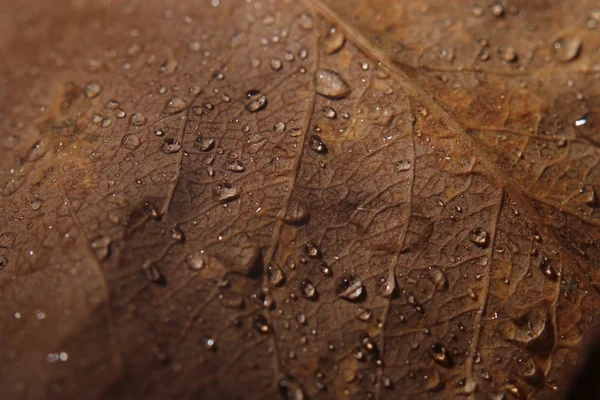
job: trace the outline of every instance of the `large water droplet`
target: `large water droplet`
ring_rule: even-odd
[[[365,292],[362,280],[358,277],[354,275],[350,274],[345,274],[337,279],[335,293],[340,297],[347,300],[352,301],[358,301],[363,297]]]
[[[339,99],[347,97],[351,93],[351,89],[347,81],[336,72],[326,69],[321,69],[315,73],[314,82],[316,92],[323,96],[334,99]]]

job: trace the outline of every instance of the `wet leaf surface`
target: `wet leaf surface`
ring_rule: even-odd
[[[486,3],[428,1],[290,1],[74,2],[54,1],[1,2],[0,77],[0,283],[3,305],[0,309],[0,386],[6,398],[270,398],[429,399],[462,397],[474,399],[560,398],[579,357],[582,340],[596,322],[600,303],[599,134],[600,102],[600,5],[595,1]]]

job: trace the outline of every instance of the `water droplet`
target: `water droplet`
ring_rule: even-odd
[[[318,294],[316,288],[313,283],[309,280],[303,280],[300,284],[300,289],[302,294],[304,298],[311,300],[316,300],[318,296]]]
[[[266,334],[270,332],[270,327],[267,320],[263,315],[259,314],[253,317],[253,326],[255,330],[262,334]]]
[[[454,365],[451,355],[447,350],[442,344],[436,343],[431,346],[431,353],[430,351],[431,356],[435,362],[444,367],[449,368]]]
[[[171,237],[173,240],[181,243],[185,241],[185,235],[182,229],[177,225],[173,227],[171,231]]]
[[[279,59],[273,58],[275,59],[271,59],[270,64],[271,68],[275,71],[277,71],[281,70],[283,65],[281,60]]]
[[[357,318],[360,320],[365,322],[370,320],[372,317],[372,312],[371,310],[367,308],[359,307],[358,309]]]
[[[324,50],[328,54],[332,54],[340,50],[343,46],[345,42],[345,36],[340,32],[338,30],[332,29],[329,34],[325,39],[323,45]]]
[[[473,243],[479,247],[484,248],[486,248],[489,244],[489,236],[487,231],[481,227],[477,227],[470,232],[469,240]]]
[[[285,276],[283,272],[278,266],[274,265],[269,265],[266,270],[267,277],[269,281],[272,285],[277,286],[281,285],[285,280]]]
[[[411,169],[411,162],[407,160],[401,160],[396,163],[398,171],[407,171]]]
[[[167,283],[166,279],[162,273],[156,263],[149,263],[151,264],[144,263],[142,267],[142,271],[146,279],[156,284],[163,286]]]
[[[310,30],[313,28],[314,24],[312,16],[309,14],[303,14],[300,16],[299,23],[300,27],[305,30]]]
[[[581,39],[578,37],[564,37],[566,38],[561,38],[554,43],[554,53],[557,60],[561,62],[568,62],[574,60],[579,54],[581,46]]]
[[[369,354],[374,357],[374,361],[378,359],[379,357],[379,350],[377,345],[373,339],[372,339],[368,333],[364,332],[362,332],[359,336],[359,340],[361,348],[363,349]]]
[[[28,151],[24,157],[24,161],[29,162],[33,162],[37,161],[43,157],[49,150],[51,146],[51,142],[49,138],[45,137],[36,142]]]
[[[221,182],[214,185],[213,189],[212,194],[214,200],[219,202],[224,203],[232,201],[238,198],[240,194],[240,190],[235,187],[229,182]]]
[[[352,301],[356,301],[360,300],[363,296],[365,291],[362,280],[358,277],[354,275],[350,274],[345,274],[337,279],[335,293],[340,297],[347,300]]]
[[[132,151],[138,148],[139,147],[141,143],[138,136],[134,134],[128,134],[123,137],[121,143],[124,148],[128,150]]]
[[[501,48],[501,56],[504,61],[509,62],[513,62],[517,61],[518,57],[515,48],[511,46],[508,46],[504,48]]]
[[[322,262],[319,266],[321,273],[324,277],[331,277],[333,274],[332,270],[326,262]]]
[[[286,379],[287,380],[280,380],[278,385],[280,394],[282,395],[285,400],[304,400],[305,396],[303,391],[300,386],[295,383],[291,381]]]
[[[438,268],[430,268],[430,274],[432,281],[434,284],[436,288],[436,290],[441,291],[446,290],[448,287],[448,281],[446,276],[442,270]]]
[[[541,270],[545,277],[546,277],[552,280],[556,280],[560,277],[560,273],[554,269],[554,268],[551,264],[550,260],[546,257],[544,257],[541,261],[539,265],[540,270]]]
[[[228,290],[224,290],[219,294],[218,299],[219,301],[224,307],[232,309],[241,309],[245,308],[245,301],[243,296],[238,293]],[[222,285],[229,284],[229,281],[223,281],[219,284]]]
[[[215,139],[212,138],[198,137],[195,141],[194,145],[201,151],[209,151],[213,149],[215,144]]]
[[[154,130],[154,134],[159,137],[161,137],[165,135],[165,131],[161,128],[157,127]]]
[[[163,113],[166,114],[171,115],[176,114],[186,109],[188,104],[186,101],[178,97],[174,97],[170,99],[169,99],[163,109]]]
[[[424,310],[423,308],[416,299],[414,295],[408,292],[406,292],[406,296],[408,304],[414,307],[416,311],[422,314],[423,312],[424,314]]]
[[[249,101],[250,102],[246,104],[245,109],[250,112],[255,112],[259,111],[263,109],[267,106],[268,102],[267,97],[257,90],[251,90],[246,93],[246,96]]]
[[[393,269],[390,270],[390,271],[379,278],[376,282],[376,291],[380,296],[385,297],[390,297],[395,292],[396,288],[396,281]]]
[[[143,113],[139,112],[135,112],[131,117],[131,119],[130,121],[132,125],[138,127],[142,126],[146,123],[146,119]]]
[[[574,125],[577,127],[583,126],[587,124],[588,120],[587,119],[587,114],[583,116],[582,117],[575,120]]]
[[[327,118],[332,119],[336,118],[337,115],[335,111],[332,107],[327,106],[323,108],[323,115]]]
[[[284,132],[286,128],[286,124],[284,122],[280,121],[278,123],[274,125],[273,131],[277,134],[280,134]]]
[[[318,135],[312,135],[309,139],[309,147],[317,153],[321,154],[325,154],[329,151],[328,150],[327,146],[326,146]]]
[[[299,50],[298,55],[301,60],[303,60],[307,58],[308,56],[308,50],[305,48],[303,48]]]
[[[180,151],[181,147],[182,147],[181,143],[178,139],[172,138],[167,138],[162,141],[160,145],[160,149],[163,153],[168,154],[176,153],[176,152]]]
[[[320,258],[321,254],[319,249],[316,244],[310,242],[306,244],[305,250],[307,255],[311,258]]]
[[[284,218],[284,222],[291,224],[298,224],[298,225],[306,223],[309,217],[309,213],[306,207],[299,201],[295,200],[291,200],[285,212]]]
[[[467,288],[467,293],[469,297],[473,300],[477,300],[479,298],[473,289],[473,288],[468,287],[470,288]]]
[[[504,14],[504,8],[502,4],[496,3],[491,6],[491,8],[492,14],[497,17],[502,17]]]
[[[85,98],[92,99],[96,97],[100,94],[102,90],[102,85],[101,87],[98,83],[90,82],[85,86],[84,91]]]
[[[111,239],[107,236],[102,236],[91,241],[91,247],[96,257],[99,261],[103,261],[109,256],[110,252]]]
[[[345,98],[351,93],[351,89],[347,81],[336,72],[326,69],[321,69],[315,73],[315,89],[317,93],[328,98],[337,99]]]
[[[216,350],[216,342],[214,338],[210,337],[204,337],[202,341],[206,349],[214,351]]]
[[[30,205],[31,210],[35,211],[39,210],[42,206],[43,204],[43,200],[38,198],[34,198],[36,199],[31,200]]]
[[[361,68],[363,71],[367,71],[369,69],[369,65],[368,62],[362,62],[361,64]]]
[[[237,158],[237,153],[235,156],[229,155],[227,158],[225,165],[225,169],[229,170],[230,171],[240,173],[245,171],[246,169],[244,164],[238,159]]]
[[[205,261],[202,252],[196,252],[191,254],[190,254],[186,257],[186,261],[188,265],[191,270],[198,270],[202,269],[205,265]]]

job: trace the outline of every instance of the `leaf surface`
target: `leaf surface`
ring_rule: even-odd
[[[2,2],[1,76],[0,283],[2,288],[0,385],[10,398],[291,398],[558,398],[578,357],[580,344],[595,322],[599,305],[598,148],[599,39],[595,22],[600,18],[593,2],[578,1],[566,13],[561,2],[551,1],[476,8],[462,1],[459,7],[434,0],[410,2],[307,1],[262,3],[233,0],[168,2]]]

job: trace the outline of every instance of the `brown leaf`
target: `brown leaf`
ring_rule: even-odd
[[[2,289],[0,386],[9,398],[377,398],[558,398],[579,355],[580,342],[595,323],[600,303],[598,191],[600,60],[599,12],[591,0],[572,3],[550,1],[484,5],[438,1],[319,1],[251,3],[243,0],[121,3],[58,0],[3,3],[0,79],[1,150],[0,189],[0,285]]]

